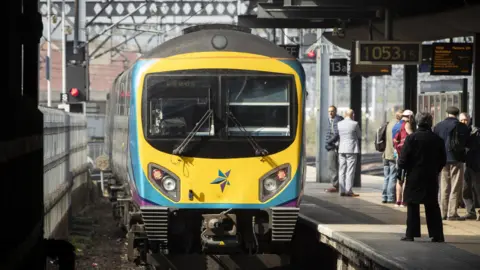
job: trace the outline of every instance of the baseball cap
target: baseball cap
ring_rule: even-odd
[[[402,114],[402,116],[413,116],[413,111],[409,110],[405,110]]]

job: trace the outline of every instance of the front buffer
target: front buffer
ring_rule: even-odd
[[[145,247],[154,252],[184,254],[194,253],[233,254],[246,254],[269,253],[282,254],[292,239],[299,213],[299,207],[273,207],[266,209],[178,209],[156,206],[142,206],[141,213],[143,224],[135,224],[135,241],[140,245],[134,245]]]

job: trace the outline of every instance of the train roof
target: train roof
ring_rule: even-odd
[[[180,54],[199,52],[209,52],[222,51],[248,53],[262,55],[274,58],[288,58],[293,59],[292,55],[282,48],[276,45],[270,41],[258,36],[251,34],[248,28],[239,27],[234,25],[203,25],[191,27],[184,30],[184,34],[173,39],[167,41],[142,56],[141,59],[158,58],[164,58]]]

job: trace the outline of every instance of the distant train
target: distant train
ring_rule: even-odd
[[[305,178],[305,146],[304,119],[306,91],[304,71],[300,63],[283,49],[267,40],[251,34],[249,29],[228,25],[204,25],[185,29],[183,35],[164,43],[146,54],[116,78],[109,95],[106,134],[112,170],[115,177],[108,182],[115,215],[128,232],[129,258],[133,259],[134,249],[138,251],[142,260],[148,253],[213,253],[218,254],[241,253],[278,253],[291,241],[298,217]]]

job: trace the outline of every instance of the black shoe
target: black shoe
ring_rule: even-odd
[[[432,239],[431,237],[431,242],[441,243],[445,242],[445,239],[443,238],[437,238],[433,237]]]
[[[468,214],[462,217],[460,217],[466,220],[476,220],[477,218],[478,217],[474,214]]]
[[[384,204],[389,203],[385,200],[382,200],[383,205]]]
[[[465,221],[465,218],[458,216],[451,216],[453,217],[448,217],[447,220],[452,221]]]
[[[344,193],[340,193],[340,196],[346,196],[346,194]]]
[[[414,238],[412,237],[407,237],[405,236],[400,239],[402,241],[414,241]]]

